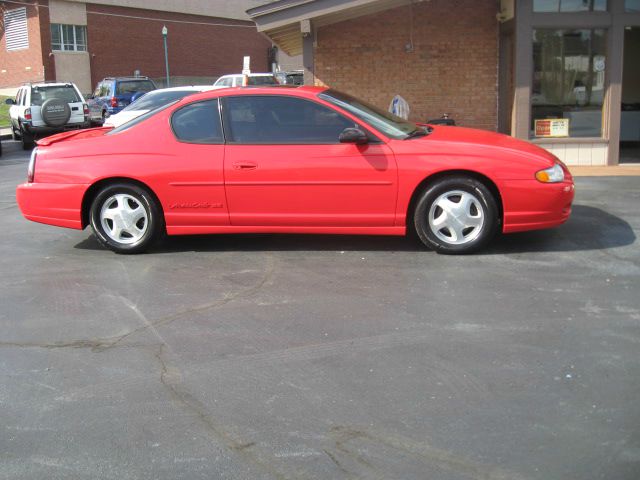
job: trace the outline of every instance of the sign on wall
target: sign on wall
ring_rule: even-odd
[[[569,118],[557,118],[555,119],[535,119],[535,137],[569,137]]]

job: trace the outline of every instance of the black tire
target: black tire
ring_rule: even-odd
[[[20,131],[20,136],[23,150],[29,150],[33,148],[34,146],[34,137],[29,133],[25,130],[23,126],[21,126]]]
[[[106,186],[100,190],[92,201],[89,214],[92,230],[99,243],[105,247],[119,254],[132,254],[144,252],[163,237],[165,230],[163,213],[154,196],[146,189],[134,184],[124,183],[114,183]],[[109,210],[117,212],[123,209],[122,205],[140,214],[134,214],[128,219],[120,216],[118,226],[123,227],[120,233],[114,228],[116,219],[109,220],[103,217],[103,213]],[[139,205],[144,211],[145,218],[136,220],[137,216],[143,214],[137,210]]]
[[[423,244],[441,254],[465,254],[474,252],[482,248],[494,237],[500,223],[499,212],[496,200],[491,192],[484,184],[473,178],[462,176],[451,176],[442,178],[429,185],[420,195],[415,208],[413,219],[416,233]]]

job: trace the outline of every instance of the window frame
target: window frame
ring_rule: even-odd
[[[529,101],[529,141],[534,141],[542,143],[557,142],[581,142],[604,141],[606,138],[606,132],[605,109],[607,108],[606,97],[610,84],[609,61],[610,29],[598,27],[580,27],[576,28],[570,27],[538,27],[534,25],[531,30],[532,45],[531,54],[531,77],[529,87],[530,92]],[[534,107],[538,106],[533,104],[533,94],[535,70],[535,49],[533,40],[536,30],[560,31],[564,33],[568,32],[589,31],[592,36],[596,30],[602,30],[604,38],[604,50],[605,66],[603,92],[603,100],[599,110],[601,120],[599,136],[580,136],[554,137],[539,137],[535,136],[535,128]],[[555,13],[552,15],[562,15],[565,13]],[[571,130],[571,122],[569,127]]]
[[[87,25],[80,25],[56,23],[50,23],[51,47],[52,51],[57,52],[88,52],[88,44]],[[81,45],[78,42],[78,29],[80,28],[84,29],[84,37],[85,43]],[[64,27],[72,27],[73,39],[66,38]],[[60,42],[58,43],[53,43],[53,30],[55,27],[58,31]],[[73,45],[72,49],[66,48],[66,45]]]
[[[342,118],[353,124],[354,128],[359,128],[367,134],[370,144],[377,144],[382,142],[375,134],[371,132],[368,126],[363,126],[361,122],[351,118],[333,107],[310,99],[293,95],[271,94],[262,94],[248,95],[228,95],[220,98],[222,109],[222,120],[226,144],[233,145],[273,146],[294,145],[340,145],[342,144],[337,137],[336,142],[315,142],[311,143],[305,142],[254,142],[248,143],[235,141],[231,130],[230,111],[228,103],[228,99],[233,98],[256,98],[260,97],[279,98],[290,98],[306,102],[319,107],[324,108],[338,115]]]
[[[226,132],[224,126],[224,121],[222,117],[222,106],[220,97],[213,98],[195,101],[184,105],[174,110],[171,114],[169,120],[170,129],[176,141],[180,143],[199,145],[226,145]],[[220,125],[221,138],[221,142],[212,142],[190,141],[182,139],[178,136],[174,128],[173,119],[176,114],[182,110],[191,106],[202,103],[210,103],[217,102],[218,117]],[[173,103],[176,103],[183,99],[181,99]]]

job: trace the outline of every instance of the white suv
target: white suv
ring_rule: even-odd
[[[32,147],[36,137],[72,129],[84,128],[89,126],[89,109],[79,89],[72,83],[32,83],[20,87],[14,100],[9,98],[6,103],[11,105],[9,112],[13,137],[14,139],[21,138],[24,150]]]

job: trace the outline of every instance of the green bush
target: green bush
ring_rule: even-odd
[[[6,98],[14,98],[12,97],[4,96],[0,95],[0,128],[6,127],[10,127],[9,110],[10,106],[5,103]]]

